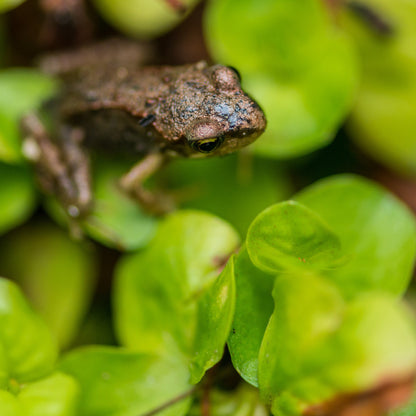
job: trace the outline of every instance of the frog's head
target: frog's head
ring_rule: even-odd
[[[213,87],[214,94],[208,94],[202,102],[202,113],[206,113],[206,115],[193,121],[189,126],[186,132],[186,138],[194,153],[190,156],[197,157],[209,155],[221,155],[233,152],[251,143],[262,134],[266,126],[266,120],[263,112],[255,101],[250,98],[242,89],[240,75],[234,68],[221,65],[216,65],[206,68],[204,72]]]
[[[201,62],[195,65],[198,70],[188,72],[181,81],[180,92],[181,96],[180,105],[175,105],[175,122],[180,123],[183,143],[181,153],[189,157],[201,157],[222,155],[236,151],[250,144],[264,132],[266,125],[266,120],[263,112],[257,103],[242,90],[238,73],[234,68],[221,65],[208,66]]]

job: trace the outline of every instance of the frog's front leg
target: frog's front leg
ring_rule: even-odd
[[[160,153],[151,153],[135,165],[121,178],[120,183],[121,186],[124,191],[133,198],[137,200],[144,209],[149,212],[156,215],[161,215],[173,210],[175,206],[174,200],[171,195],[151,192],[143,186],[146,179],[147,179],[169,161],[168,157]]]
[[[21,124],[24,135],[23,148],[23,153],[35,166],[38,181],[45,192],[56,196],[70,217],[77,218],[84,216],[90,212],[92,204],[92,198],[89,157],[82,147],[83,134],[82,130],[65,126],[60,129],[60,137],[53,141],[36,114],[31,113],[23,117]]]

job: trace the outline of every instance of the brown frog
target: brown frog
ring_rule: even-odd
[[[220,65],[209,66],[204,62],[180,66],[139,66],[140,54],[125,53],[114,44],[110,55],[106,44],[106,52],[101,54],[99,48],[66,54],[47,60],[45,66],[49,72],[59,75],[63,81],[62,93],[48,105],[59,122],[59,127],[53,137],[49,135],[36,114],[29,114],[22,119],[24,134],[24,153],[35,165],[41,185],[46,191],[55,195],[71,217],[78,217],[89,213],[92,203],[89,151],[93,149],[104,150],[116,155],[122,152],[143,158],[119,180],[122,189],[135,198],[146,208],[157,213],[165,212],[171,208],[171,201],[162,195],[153,194],[143,187],[143,182],[170,159],[178,157],[200,158],[210,156],[218,156],[233,152],[253,142],[266,128],[265,116],[259,106],[241,88],[239,76],[235,69]]]

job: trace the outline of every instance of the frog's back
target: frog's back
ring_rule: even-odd
[[[169,86],[160,82],[160,75],[154,71],[115,65],[108,65],[104,67],[91,66],[80,68],[66,75],[63,89],[58,101],[58,110],[60,118],[66,123],[83,128],[86,136],[86,144],[90,147],[118,153],[148,153],[155,150],[160,151],[164,141],[152,126],[155,116],[155,110],[163,96],[169,93]]]
[[[234,69],[220,65],[208,66],[204,61],[182,66],[143,66],[120,63],[116,60],[99,65],[95,63],[79,67],[65,73],[62,92],[58,100],[57,109],[61,120],[65,123],[81,127],[85,132],[86,144],[99,149],[107,149],[111,151],[125,151],[129,153],[168,152],[172,155],[191,157],[202,157],[226,154],[248,145],[264,131],[266,124],[264,115],[257,103],[250,98],[242,89],[238,73]]]

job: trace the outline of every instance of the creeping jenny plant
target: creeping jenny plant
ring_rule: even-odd
[[[28,305],[16,285],[4,278],[0,278],[0,414],[10,416],[35,416],[39,415],[56,416],[76,416],[76,402],[79,392],[77,382],[69,376],[53,370],[57,356],[57,345],[47,327]]]
[[[204,384],[204,373],[221,359],[227,339],[234,366],[246,381],[259,389],[261,399],[274,415],[289,416],[318,411],[332,415],[354,405],[354,399],[367,392],[382,411],[389,410],[410,394],[416,367],[416,333],[414,320],[399,299],[410,279],[416,248],[415,223],[407,208],[389,193],[373,183],[356,176],[345,175],[332,177],[308,187],[289,201],[271,206],[258,215],[250,225],[244,245],[230,225],[211,214],[195,211],[179,211],[162,220],[155,236],[145,250],[123,257],[117,266],[114,293],[115,328],[122,347],[102,346],[81,347],[68,353],[55,365],[57,350],[52,335],[26,304],[15,285],[4,279],[0,281],[1,311],[0,343],[1,385],[0,405],[13,416],[34,415],[46,406],[50,416],[136,416],[159,410],[158,414],[169,416],[193,414],[192,398]],[[264,409],[249,387],[243,387],[252,398],[254,409],[264,415]],[[404,392],[400,398],[392,400],[389,391],[400,386]],[[238,402],[230,402],[229,406],[239,406]]]
[[[362,177],[347,175],[330,177],[313,184],[286,201],[292,184],[281,165],[272,159],[304,155],[329,143],[344,120],[350,137],[368,154],[389,168],[415,176],[416,2],[407,0],[324,1],[320,0],[209,0],[204,11],[205,39],[213,60],[240,70],[244,87],[257,99],[268,117],[268,130],[252,149],[269,160],[247,156],[173,164],[156,180],[162,187],[177,188],[183,207],[213,212],[179,211],[161,220],[152,217],[120,193],[114,179],[131,165],[122,160],[94,159],[94,212],[82,226],[86,235],[96,241],[83,245],[69,241],[65,232],[45,225],[44,220],[19,227],[36,211],[36,186],[22,156],[18,122],[23,113],[34,109],[56,92],[56,82],[33,69],[8,68],[27,59],[19,45],[30,31],[8,30],[32,1],[0,0],[0,12],[17,9],[0,17],[0,259],[1,274],[17,281],[46,323],[28,305],[14,282],[0,278],[0,416],[207,416],[243,416],[352,415],[367,413],[412,416],[416,415],[416,394],[405,408],[389,411],[410,397],[416,369],[415,322],[400,299],[408,287],[414,265],[416,240],[414,216],[389,192]],[[93,0],[90,8],[123,33],[142,38],[155,38],[185,18],[181,4],[189,11],[198,0]],[[111,292],[116,339],[106,340],[95,302],[90,309],[94,286],[94,254],[104,252],[106,275],[115,253],[98,244],[118,249],[114,285],[101,283],[94,299],[100,303],[103,289]],[[182,61],[191,50],[179,32],[163,41],[170,54],[157,59]],[[315,177],[347,166],[344,155],[333,157],[333,147],[328,149],[331,160],[317,167],[315,154],[308,157]],[[222,371],[233,369],[227,355],[220,363],[226,342],[234,367],[244,380],[220,378]],[[304,160],[283,166],[301,182],[311,178],[301,173]],[[87,345],[79,331],[107,345]],[[46,212],[59,220],[54,204],[46,202]],[[346,146],[343,133],[334,146]],[[95,318],[101,335],[93,337]],[[57,345],[69,349],[59,356]],[[357,160],[349,170],[362,168]]]
[[[403,204],[377,185],[356,176],[339,176],[326,179],[313,185],[294,197],[295,201],[284,202],[266,209],[253,221],[249,229],[244,249],[233,257],[234,267],[226,269],[234,274],[236,281],[236,310],[231,334],[228,343],[234,365],[245,380],[259,387],[263,398],[275,415],[296,415],[316,409],[331,414],[341,410],[342,397],[374,390],[388,385],[393,389],[395,384],[409,383],[408,391],[416,369],[416,335],[414,321],[405,307],[396,299],[405,289],[411,277],[416,245],[415,221]]]

